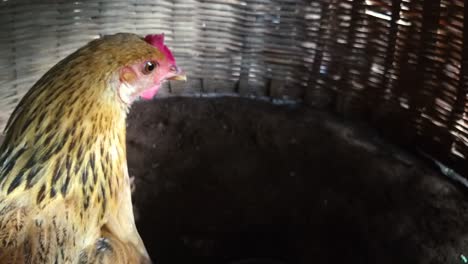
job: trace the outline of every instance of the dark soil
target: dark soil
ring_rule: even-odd
[[[170,98],[135,104],[129,117],[128,136],[128,155],[130,175],[136,176],[136,190],[134,194],[139,230],[152,257],[158,264],[175,263],[286,263],[290,264],[311,263],[464,263],[459,255],[468,253],[468,205],[466,192],[426,163],[384,142],[378,137],[376,132],[362,125],[353,125],[333,116],[304,107],[276,106],[263,102],[234,98]]]

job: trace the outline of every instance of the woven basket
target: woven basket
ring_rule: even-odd
[[[404,1],[400,0],[358,0],[350,1],[328,0],[305,1],[293,0],[199,0],[117,1],[113,0],[63,1],[37,1],[1,0],[0,8],[0,129],[18,101],[39,77],[59,60],[87,42],[104,34],[131,32],[143,35],[164,32],[181,66],[189,75],[190,81],[185,84],[169,83],[159,96],[187,94],[230,94],[296,101],[338,112],[347,116],[364,118],[401,143],[411,145],[413,149],[420,148],[464,173],[468,172],[465,158],[468,153],[468,127],[466,123],[466,106],[468,83],[468,28],[464,15],[468,12],[463,0]]]

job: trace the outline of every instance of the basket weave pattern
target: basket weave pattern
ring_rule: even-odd
[[[464,15],[468,12],[463,0],[410,0],[355,0],[351,1],[329,0],[301,1],[297,0],[174,0],[142,1],[132,0],[46,1],[2,0],[0,6],[0,129],[18,101],[37,79],[54,64],[87,42],[104,34],[131,32],[143,35],[164,32],[182,68],[188,73],[190,81],[184,84],[171,83],[165,86],[160,96],[207,93],[229,93],[247,96],[265,96],[276,99],[289,99],[338,112],[347,116],[363,118],[404,144],[411,144],[428,152],[464,173],[468,172],[465,158],[468,154],[467,96],[468,82],[468,27]]]

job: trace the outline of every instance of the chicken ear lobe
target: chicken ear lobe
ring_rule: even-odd
[[[126,104],[131,104],[134,99],[133,96],[135,94],[136,90],[134,86],[132,84],[137,78],[137,76],[133,70],[129,67],[124,67],[120,72],[119,80],[120,82],[118,89],[118,93],[121,100],[123,102]]]

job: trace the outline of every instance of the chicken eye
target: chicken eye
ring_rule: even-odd
[[[156,62],[148,61],[147,63],[146,61],[143,71],[144,74],[148,74],[152,72],[157,66],[157,63]]]

